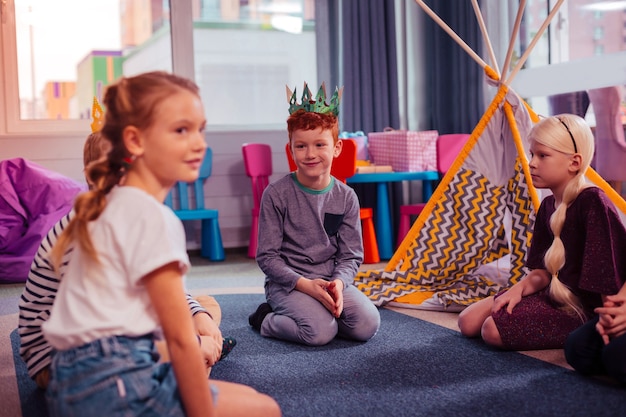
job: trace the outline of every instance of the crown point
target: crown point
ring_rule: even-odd
[[[92,110],[92,118],[91,129],[92,133],[94,133],[101,130],[104,123],[104,112],[96,96],[95,95],[93,99]]]
[[[287,87],[287,93],[289,105],[289,113],[292,114],[296,111],[302,109],[308,112],[313,112],[323,114],[330,112],[337,116],[339,112],[339,106],[343,89],[336,88],[332,96],[329,104],[325,103],[327,98],[325,84],[323,81],[313,101],[312,94],[306,82],[304,82],[303,91],[300,104],[297,103],[296,94],[296,89],[291,94],[291,90]]]

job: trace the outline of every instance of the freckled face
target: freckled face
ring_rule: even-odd
[[[291,148],[292,154],[297,167],[296,175],[299,182],[307,187],[315,189],[323,189],[330,183],[330,171],[333,159],[338,156],[341,150],[341,140],[335,144],[331,130],[325,130],[319,128],[315,130],[297,130],[292,133]]]

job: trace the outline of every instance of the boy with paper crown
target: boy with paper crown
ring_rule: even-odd
[[[287,89],[290,116],[287,120],[290,149],[298,170],[267,186],[262,198],[259,220],[260,233],[256,258],[259,266],[266,275],[265,284],[266,303],[262,303],[249,318],[249,324],[263,336],[314,346],[326,345],[336,336],[365,342],[375,335],[380,325],[380,316],[376,307],[352,283],[363,258],[363,252],[358,199],[353,189],[330,175],[331,165],[342,149],[342,142],[338,140],[338,108],[342,92],[336,89],[328,106],[324,83],[312,101],[310,89],[305,83],[301,104],[297,104],[296,93]]]

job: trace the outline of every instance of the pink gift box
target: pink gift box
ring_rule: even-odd
[[[357,160],[369,160],[368,149],[368,137],[361,131],[356,132],[342,132],[339,136],[340,139],[345,139],[347,138],[352,139],[356,142],[357,148]]]
[[[436,142],[439,135],[437,130],[421,131],[414,131],[386,129],[384,132],[373,132],[368,134],[368,148],[371,161],[377,165],[391,165],[395,172],[437,171],[436,158]]]

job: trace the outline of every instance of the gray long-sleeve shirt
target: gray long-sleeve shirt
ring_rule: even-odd
[[[306,188],[300,184],[292,173],[269,185],[263,194],[259,219],[259,233],[257,255],[257,263],[266,276],[266,280],[282,285],[291,291],[301,276],[312,279],[321,278],[328,280],[341,279],[346,286],[351,285],[363,258],[363,251],[358,199],[354,190],[345,184],[333,178],[329,186],[319,191]]]

